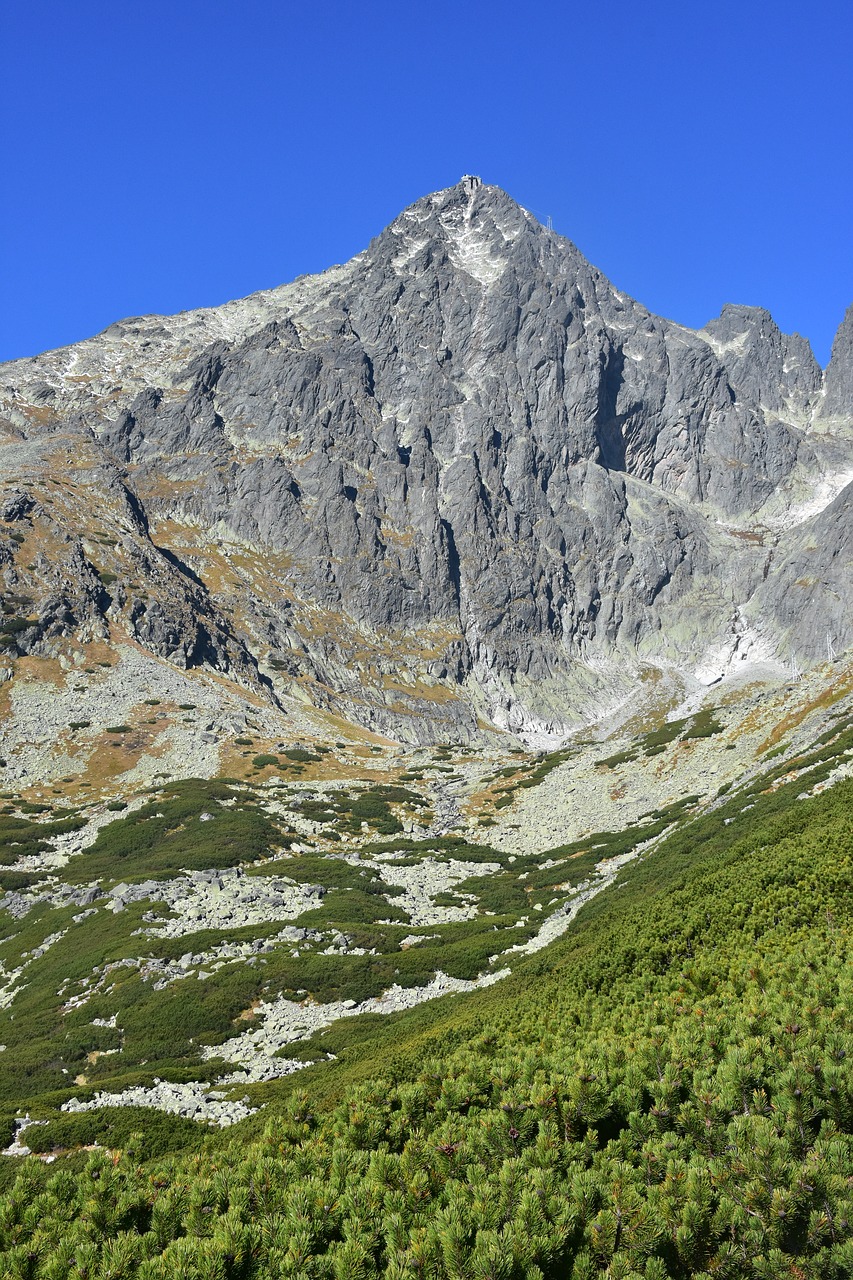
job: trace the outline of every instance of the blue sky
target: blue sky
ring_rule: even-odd
[[[727,301],[766,306],[784,330],[805,333],[825,364],[834,332],[852,298],[853,11],[848,2],[612,0],[543,0],[535,6],[473,0],[396,1],[136,0],[4,0],[0,9],[0,117],[4,147],[0,209],[0,360],[85,338],[122,316],[213,305],[349,258],[411,201],[470,172],[502,187],[568,237],[620,287],[652,309],[688,325],[703,325]]]

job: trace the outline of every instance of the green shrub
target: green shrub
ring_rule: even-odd
[[[597,762],[599,767],[611,768],[615,768],[622,764],[635,761],[637,758],[637,752],[633,750],[626,750]]]
[[[256,861],[293,842],[290,836],[281,832],[281,823],[259,809],[242,789],[214,781],[191,779],[168,785],[157,798],[101,829],[93,845],[66,867],[64,877],[73,883],[100,878],[145,879],[188,870],[230,866]],[[214,821],[200,822],[202,812],[212,813]]]
[[[205,1128],[179,1115],[168,1115],[150,1108],[111,1108],[65,1114],[51,1119],[47,1125],[28,1128],[25,1138],[32,1151],[44,1155],[56,1149],[79,1148],[96,1144],[107,1148],[132,1149],[135,1155],[151,1159],[176,1150],[186,1151],[201,1146]]]
[[[185,1129],[172,1118],[120,1112],[59,1116],[32,1137],[41,1147],[95,1140],[126,1155],[92,1152],[84,1166],[24,1166],[0,1205],[0,1259],[7,1273],[64,1276],[82,1263],[117,1272],[121,1241],[148,1242],[140,1276],[231,1274],[262,1280],[278,1275],[446,1280],[453,1275],[535,1280],[605,1275],[657,1280],[718,1275],[759,1279],[792,1275],[842,1280],[853,1246],[853,1129],[848,1066],[853,1057],[849,782],[811,801],[797,801],[801,783],[760,798],[742,831],[736,824],[742,797],[682,827],[636,868],[623,891],[604,893],[590,903],[567,934],[497,987],[389,1017],[346,1019],[293,1049],[292,1055],[315,1064],[293,1079],[248,1088],[269,1108],[230,1134],[206,1137],[194,1126],[186,1153],[171,1154]],[[312,957],[318,989],[346,962],[360,992],[389,982],[387,957]],[[398,957],[399,980],[422,979],[432,962],[417,945]],[[476,973],[475,932],[459,925],[455,943],[461,967]],[[140,1168],[139,1130],[163,1151]]]
[[[723,731],[723,727],[714,717],[713,712],[709,709],[703,709],[694,715],[690,725],[684,734],[684,741],[709,737]]]
[[[277,756],[270,754],[261,754],[254,757],[252,763],[256,769],[261,769],[272,766],[278,766],[279,761]]]

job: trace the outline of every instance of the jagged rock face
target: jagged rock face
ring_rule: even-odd
[[[727,380],[737,398],[794,422],[806,422],[822,385],[822,373],[807,340],[798,335],[783,335],[766,309],[726,304],[719,317],[709,323],[701,332],[711,343],[726,372]]]
[[[825,399],[821,411],[824,417],[837,417],[848,423],[851,417],[853,402],[853,304],[847,311],[833,343],[830,362],[826,372],[825,387]]]
[[[500,190],[465,181],[413,205],[346,267],[216,311],[165,320],[123,322],[59,362],[57,353],[4,370],[10,423],[32,436],[33,420],[95,435],[100,452],[147,519],[249,546],[255,555],[278,557],[274,586],[243,609],[244,649],[264,652],[344,696],[348,713],[393,728],[395,720],[353,652],[372,644],[382,681],[405,669],[407,682],[466,686],[472,706],[506,727],[570,721],[580,702],[619,696],[641,661],[697,665],[708,648],[743,652],[743,619],[760,587],[763,644],[773,650],[794,642],[806,658],[823,651],[825,626],[792,622],[787,587],[801,555],[796,529],[777,550],[759,530],[767,512],[784,528],[786,511],[853,459],[849,430],[811,432],[811,417],[853,420],[853,322],[847,314],[825,383],[805,339],[783,336],[764,310],[731,306],[699,333],[660,319],[617,291],[570,243],[544,228]],[[235,662],[228,611],[200,582],[182,596],[188,608],[210,616],[204,637],[182,645],[160,616],[172,594],[145,608],[129,604],[124,618],[135,637],[193,661]],[[843,573],[831,533],[843,529],[849,508],[836,502],[824,513],[831,526],[809,563]],[[832,613],[837,644],[850,643],[847,604]],[[357,702],[362,677],[374,687],[369,715]],[[456,732],[473,732],[473,711],[456,715]]]

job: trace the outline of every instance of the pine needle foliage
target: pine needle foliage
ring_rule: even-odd
[[[568,934],[498,987],[395,1025],[396,1049],[368,1062],[362,1053],[329,1069],[351,1082],[332,1103],[310,1081],[268,1112],[264,1132],[209,1141],[202,1150],[141,1163],[136,1141],[113,1153],[94,1151],[80,1171],[28,1161],[0,1202],[0,1273],[7,1276],[219,1280],[694,1280],[840,1279],[853,1273],[853,970],[851,963],[851,781],[809,799],[797,799],[803,785],[763,787],[734,799],[715,813],[681,827],[631,873],[624,892],[610,890],[591,903]]]

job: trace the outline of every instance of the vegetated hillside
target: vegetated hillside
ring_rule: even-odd
[[[30,1277],[277,1277],[517,1280],[599,1277],[803,1277],[839,1280],[853,1269],[853,1029],[851,1025],[851,780],[830,784],[848,759],[850,727],[841,720],[807,756],[772,769],[709,812],[681,825],[585,908],[566,935],[520,967],[507,982],[448,1005],[431,1005],[326,1041],[341,1061],[309,1069],[283,1103],[196,1151],[144,1162],[146,1136],[131,1137],[115,1117],[88,1113],[51,1122],[42,1146],[111,1137],[120,1154],[99,1151],[45,1168],[29,1160],[0,1203],[0,1243],[5,1274]]]

